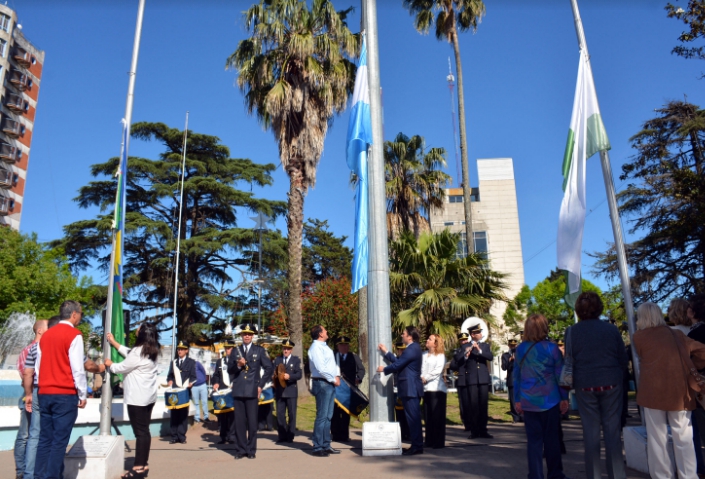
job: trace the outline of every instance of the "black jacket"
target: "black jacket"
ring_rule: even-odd
[[[488,343],[479,343],[480,349],[479,353],[472,347],[472,343],[470,342],[462,346],[462,347],[456,354],[454,358],[459,369],[459,376],[463,376],[465,386],[490,384],[490,378],[488,364],[494,358]],[[468,349],[472,349],[468,358],[464,357]]]
[[[300,358],[292,355],[289,358],[287,365],[286,370],[290,377],[286,382],[286,387],[282,388],[279,383],[279,380],[274,381],[275,392],[276,398],[297,398],[298,394],[297,381],[301,379],[303,374]],[[283,364],[284,360],[284,356],[279,356],[274,359],[273,370],[275,371],[279,364]]]
[[[237,363],[244,350],[244,344],[233,349],[229,357],[228,364],[228,371],[233,379],[232,386],[232,396],[237,397],[254,398],[258,397],[258,387],[263,388],[266,383],[271,379],[273,371],[272,363],[263,347],[251,343],[249,350],[246,356],[247,363],[242,369],[238,368]]]
[[[190,385],[194,385],[197,379],[196,368],[196,361],[188,357],[185,357],[183,361],[182,365],[180,369],[180,374],[183,384],[187,379]],[[167,381],[173,381],[173,388],[178,386],[174,373],[174,361],[172,360],[170,364],[170,368],[167,377]],[[178,357],[177,360],[178,363]]]
[[[336,363],[340,368],[342,376],[354,385],[356,385],[363,380],[366,372],[362,361],[358,355],[348,352],[343,361],[343,355],[336,351],[335,356]]]
[[[227,372],[228,366],[228,356],[225,357],[219,359],[216,363],[215,369],[214,373],[212,377],[212,384],[218,384],[220,389],[225,389],[229,386],[225,384],[223,377],[224,374],[228,375],[232,386],[232,379],[231,375]],[[222,370],[223,364],[225,371]]]
[[[507,371],[507,376],[506,381],[508,388],[513,388],[513,379],[514,361],[510,361],[511,357],[515,357],[516,349],[504,353],[501,358],[501,368],[503,371]]]
[[[462,347],[455,350],[453,358],[449,365],[449,370],[454,371],[458,373],[456,382],[455,383],[456,388],[459,387],[463,387],[467,386],[465,374],[461,373],[462,366],[464,365],[464,357],[461,353]]]

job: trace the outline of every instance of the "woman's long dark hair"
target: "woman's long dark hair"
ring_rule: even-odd
[[[142,346],[141,356],[149,358],[152,361],[156,361],[157,357],[162,354],[158,340],[158,335],[156,325],[149,322],[145,322],[140,326],[136,340],[135,347]]]

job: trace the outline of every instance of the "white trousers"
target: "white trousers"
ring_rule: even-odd
[[[693,442],[693,435],[690,411],[666,411],[644,408],[644,412],[647,434],[648,463],[651,479],[697,479],[696,468],[696,460]],[[673,472],[674,468],[668,452],[668,432],[667,425],[670,425],[677,472],[677,477]]]

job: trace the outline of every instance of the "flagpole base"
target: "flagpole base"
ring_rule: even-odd
[[[125,441],[123,436],[97,435],[87,435],[79,438],[66,455],[64,459],[64,476],[79,479],[119,479],[124,468],[125,450]]]
[[[363,449],[363,456],[394,456],[402,454],[401,432],[399,423],[395,422],[368,422],[363,424],[363,437],[362,441]]]

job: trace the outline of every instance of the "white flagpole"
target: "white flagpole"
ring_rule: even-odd
[[[176,255],[174,268],[175,272],[174,279],[173,321],[172,326],[172,355],[175,355],[176,351],[176,336],[177,314],[178,286],[179,263],[180,257],[180,239],[182,219],[183,203],[183,196],[185,173],[185,166],[188,130],[188,119],[189,113],[187,110],[186,114],[182,155],[182,168],[179,207],[179,212],[177,232]]]
[[[600,150],[601,163],[614,239],[623,296],[629,331],[630,343],[636,329],[634,309],[633,303],[623,235],[617,203],[610,160],[608,151]],[[585,51],[588,64],[590,66],[590,59],[582,23],[578,7],[577,0],[570,0],[573,12],[577,37],[578,37],[579,49]],[[633,347],[632,354],[635,379],[638,388],[639,368],[639,360]],[[589,73],[592,77],[592,67]]]
[[[130,136],[129,132],[131,125],[135,83],[141,36],[145,0],[139,0],[138,12],[133,47],[133,51],[129,77],[128,89],[125,113],[125,128],[129,129],[123,147],[125,156],[128,157]],[[116,242],[115,234],[113,234],[109,279],[108,294],[104,327],[103,350],[104,359],[108,357],[110,352],[110,345],[107,340],[107,333],[111,332],[112,320],[112,306],[114,282],[114,265]],[[111,387],[110,373],[106,371],[101,393],[100,435],[111,435],[112,385]],[[123,215],[126,213],[123,208]]]

